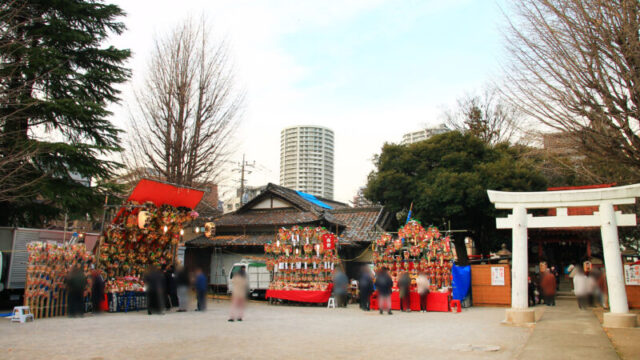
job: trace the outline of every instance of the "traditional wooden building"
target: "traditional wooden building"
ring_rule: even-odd
[[[543,261],[563,268],[571,264],[581,263],[588,260],[602,264],[602,241],[599,227],[584,227],[580,228],[568,227],[559,228],[529,229],[529,261],[531,265]],[[583,206],[564,209],[568,216],[585,215],[591,215],[599,210],[597,206]],[[547,189],[547,191],[576,190],[607,188],[613,187],[616,183],[581,186],[557,187]],[[547,216],[556,216],[556,208],[547,210]]]
[[[368,250],[371,243],[381,231],[387,230],[391,218],[382,206],[350,207],[346,204],[318,197],[273,184],[269,184],[264,191],[234,212],[223,215],[214,220],[215,226],[215,235],[211,236],[200,235],[186,242],[185,265],[189,268],[201,267],[210,277],[210,284],[218,286],[226,286],[226,276],[232,265],[243,258],[258,258],[264,255],[264,244],[274,240],[279,228],[283,227],[302,226],[323,227],[337,234],[339,239],[339,253],[349,276],[356,276],[358,266],[370,262],[371,256]]]

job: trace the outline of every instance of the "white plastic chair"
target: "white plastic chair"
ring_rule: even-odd
[[[12,314],[11,321],[13,322],[17,322],[24,323],[30,320],[30,321],[34,321],[34,317],[32,313],[30,311],[30,307],[28,306],[15,306],[13,312],[13,316]]]
[[[330,297],[328,300],[328,303],[327,308],[336,308],[335,302],[335,298],[334,297]]]

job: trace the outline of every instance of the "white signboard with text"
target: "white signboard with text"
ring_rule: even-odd
[[[628,285],[633,285],[640,286],[640,265],[624,265],[625,284]]]
[[[491,285],[494,286],[504,286],[505,284],[505,271],[504,267],[491,267]]]

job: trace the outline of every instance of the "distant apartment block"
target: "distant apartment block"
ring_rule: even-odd
[[[282,130],[281,135],[280,168],[280,185],[289,188],[332,200],[334,195],[334,132],[328,128],[317,126],[292,126]]]
[[[451,130],[443,124],[441,124],[434,127],[426,128],[421,130],[404,134],[401,144],[406,145],[415,143],[421,141],[426,140],[433,136],[445,133]]]
[[[241,188],[236,189],[235,194],[224,202],[224,213],[234,212],[259,194],[266,189],[266,185],[262,186],[245,186],[244,191],[244,195],[241,194]]]

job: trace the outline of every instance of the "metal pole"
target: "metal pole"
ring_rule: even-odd
[[[241,167],[241,174],[240,193],[240,206],[245,205],[243,204],[244,196],[244,183],[245,163],[245,154],[243,154],[242,162]]]
[[[96,269],[98,269],[100,264],[100,256],[101,246],[103,242],[104,238],[104,225],[106,216],[106,212],[108,208],[108,200],[109,194],[105,195],[105,202],[103,208],[103,213],[101,223],[100,233],[98,241],[98,248],[96,252]]]
[[[67,228],[68,218],[68,214],[67,212],[65,213],[64,224],[63,239],[63,243],[67,244],[65,243],[67,242],[66,239]]]

